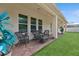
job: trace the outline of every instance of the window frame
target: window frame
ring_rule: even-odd
[[[17,15],[19,16],[19,32],[23,32],[27,32],[28,28],[28,16],[21,14]],[[25,19],[27,21],[23,23],[20,22],[20,17]],[[23,29],[20,29],[20,25],[24,25],[25,26],[26,24],[26,29],[24,28],[24,31],[22,31]]]
[[[33,17],[31,17],[31,32],[37,31],[36,30],[37,24],[36,23],[37,19]],[[35,29],[32,29],[32,26],[35,26]],[[35,23],[32,22],[32,19],[34,21],[35,19]]]
[[[42,19],[38,19],[38,30],[40,31],[40,29],[42,33],[43,28],[43,22]],[[41,20],[42,23],[39,23]],[[40,26],[41,28],[42,29],[39,28]]]

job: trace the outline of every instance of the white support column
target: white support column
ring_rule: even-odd
[[[58,24],[57,26],[58,20],[57,15],[56,15],[54,16],[53,17],[53,35],[56,39],[58,36]]]
[[[29,40],[30,39],[31,27],[31,21],[29,15],[28,18],[28,23],[27,27],[28,25],[27,30],[29,36]]]
[[[38,30],[38,18],[36,21],[36,30]]]
[[[56,38],[58,38],[58,18],[56,14]]]

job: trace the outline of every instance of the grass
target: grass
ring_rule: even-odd
[[[79,56],[79,33],[74,33],[76,32],[72,33],[68,32],[66,33],[62,36],[57,39],[55,39],[57,40],[53,42],[39,51],[33,54],[33,55],[38,56]]]

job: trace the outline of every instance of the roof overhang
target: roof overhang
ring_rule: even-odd
[[[38,3],[38,5],[41,5],[39,6],[45,9],[52,15],[56,15],[61,19],[62,19],[67,23],[68,23],[65,18],[64,16],[56,6],[56,4],[52,3]]]

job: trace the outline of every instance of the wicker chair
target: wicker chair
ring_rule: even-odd
[[[49,31],[47,30],[45,30],[43,34],[41,36],[40,42],[42,43],[46,42],[49,38]]]
[[[23,32],[25,33],[22,33],[22,35],[24,38],[24,44],[30,43],[29,42],[29,37],[27,32]]]
[[[34,37],[34,39],[39,40],[41,39],[41,33],[39,31],[35,31],[34,33],[33,31]]]
[[[44,33],[43,33],[39,31],[34,32],[34,39],[39,40],[40,43],[43,43],[48,40],[49,36],[49,31],[47,30],[46,29]]]
[[[20,45],[29,43],[29,35],[28,37],[27,33],[18,32],[14,33],[16,34],[18,41],[19,42],[15,45]]]

